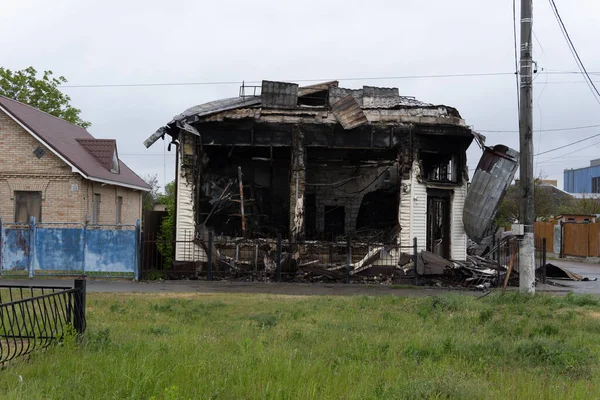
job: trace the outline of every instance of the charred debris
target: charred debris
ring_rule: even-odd
[[[467,256],[467,229],[480,229],[483,220],[487,226],[516,170],[516,152],[503,146],[487,148],[475,176],[476,195],[467,194],[468,173],[465,152],[474,140],[484,149],[483,138],[467,126],[457,110],[448,106],[428,104],[400,94],[398,89],[364,86],[359,89],[340,88],[336,80],[302,87],[294,83],[263,81],[261,86],[241,86],[238,97],[215,101],[190,108],[156,131],[145,143],[148,148],[159,139],[168,139],[178,153],[175,243],[175,264],[191,266],[194,273],[205,274],[209,258],[217,273],[228,279],[274,279],[279,260],[283,280],[322,281],[364,280],[388,282],[414,279],[414,271],[423,276],[449,270],[435,265],[444,265],[455,271],[460,264],[464,283],[475,277],[471,270],[482,265]],[[190,233],[198,251],[181,252],[180,241]],[[482,199],[491,189],[496,197]]]

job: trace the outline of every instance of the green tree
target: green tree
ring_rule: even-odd
[[[584,197],[580,199],[575,199],[570,203],[559,207],[558,214],[600,214],[600,199],[591,197]]]
[[[541,179],[537,178],[534,182],[534,218],[544,219],[558,215],[566,207],[570,207],[572,203],[572,199],[567,195],[556,193],[556,189],[541,184]],[[518,179],[508,189],[496,215],[496,224],[499,226],[507,226],[519,219],[520,209],[520,189]]]
[[[167,215],[162,221],[160,230],[158,236],[158,241],[157,245],[160,253],[164,258],[167,266],[171,266],[174,258],[174,252],[173,237],[175,218],[175,182],[166,183],[164,194],[159,194],[157,198],[157,204],[166,205]]]
[[[79,115],[81,110],[70,105],[71,98],[60,91],[59,86],[68,82],[64,76],[54,77],[52,71],[44,71],[43,75],[40,79],[35,68],[29,67],[23,70],[13,72],[9,69],[0,67],[0,95],[13,99],[31,106],[84,128],[91,126],[90,122],[82,120]]]
[[[146,183],[150,186],[151,190],[147,192],[144,192],[142,200],[142,205],[143,211],[147,211],[152,210],[157,203],[159,194],[158,193],[159,188],[157,175],[148,175],[143,178]]]

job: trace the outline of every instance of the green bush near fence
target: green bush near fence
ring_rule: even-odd
[[[600,383],[596,378],[600,372],[600,300],[595,297],[570,295],[562,298],[546,296],[526,297],[513,293],[482,298],[454,295],[420,298],[404,298],[391,296],[323,297],[302,297],[267,295],[131,294],[92,294],[88,295],[88,330],[83,341],[68,341],[45,352],[39,352],[4,369],[0,375],[0,391],[3,399],[69,399],[124,398],[147,399],[371,399],[414,398],[456,399],[577,398],[600,398]]]

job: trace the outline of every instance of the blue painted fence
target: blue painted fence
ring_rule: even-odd
[[[67,223],[36,223],[33,219],[29,225],[17,224],[3,224],[0,219],[0,274],[5,275],[27,274],[31,277],[38,275],[93,275],[109,277],[114,276],[132,276],[137,280],[139,276],[139,251],[140,225],[138,220],[137,225],[90,225]]]

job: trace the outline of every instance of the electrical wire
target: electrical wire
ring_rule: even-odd
[[[499,76],[514,74],[510,72],[490,72],[488,73],[470,73],[450,74],[428,75],[398,76],[374,77],[360,77],[338,78],[293,79],[285,80],[292,82],[323,82],[339,80],[344,81],[371,80],[415,79],[429,79],[446,78],[469,77]],[[217,81],[213,82],[185,82],[163,83],[147,83],[125,84],[99,84],[77,85],[60,85],[61,88],[94,88],[117,87],[141,87],[164,86],[182,86],[205,85],[237,85],[243,83],[239,81]],[[261,84],[263,80],[255,80],[253,81],[245,81],[246,84]]]
[[[539,162],[538,164],[544,164],[550,161],[566,157],[566,156],[580,152],[586,149],[584,148],[585,149],[580,149],[552,158],[548,159],[544,161]],[[600,144],[600,140],[599,142],[596,142],[591,145],[586,147],[587,148],[598,145]]]
[[[516,10],[516,0],[513,0],[512,6],[513,16],[513,31],[514,51],[515,73],[516,86],[517,102],[518,109],[517,110],[518,120],[520,124],[520,94],[519,75],[518,56],[517,33]]]
[[[567,144],[553,149],[542,152],[533,155],[537,156],[545,154],[571,146],[596,137],[600,136],[600,132],[599,134],[593,135],[589,137],[573,142]]]
[[[510,76],[516,74],[513,72],[487,72],[485,73],[468,73],[421,75],[395,76],[365,77],[329,78],[297,79],[287,79],[283,81],[296,82],[310,82],[345,81],[380,80],[429,79],[464,78],[479,77]],[[215,85],[241,85],[243,81],[206,81],[204,82],[174,82],[168,83],[164,82],[150,83],[101,84],[59,85],[60,88],[108,88],[131,87],[157,87],[180,86],[197,86],[202,85],[206,86]],[[542,71],[541,74],[558,75],[562,75],[581,74],[581,72],[573,71]],[[254,80],[252,81],[244,81],[247,84],[261,84],[263,80]],[[600,72],[591,72],[588,74],[600,74]]]
[[[539,132],[554,132],[574,130],[587,129],[592,128],[596,128],[600,127],[600,124],[596,125],[579,126],[573,127],[558,128],[548,129],[543,129],[537,131]],[[477,129],[477,132],[488,133],[518,133],[518,131],[514,130],[485,130]]]
[[[565,25],[559,12],[556,5],[554,0],[549,0],[552,9],[554,13],[562,33],[566,40],[570,50],[575,60],[578,67],[587,80],[588,86],[592,92],[596,101],[600,104],[600,92],[596,87],[590,76],[577,51]]]

